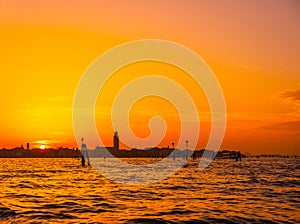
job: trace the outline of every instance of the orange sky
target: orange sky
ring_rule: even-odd
[[[0,43],[1,61],[0,72],[1,76],[0,89],[1,103],[0,132],[0,147],[11,147],[28,142],[53,146],[63,145],[76,147],[72,126],[72,103],[77,84],[81,76],[90,63],[103,52],[119,44],[139,39],[157,38],[177,42],[195,51],[209,64],[219,81],[223,90],[228,112],[227,129],[222,148],[231,149],[238,149],[244,152],[265,153],[300,154],[300,68],[299,64],[300,52],[300,5],[298,1],[272,1],[237,1],[233,0],[215,1],[78,1],[26,1],[0,0]],[[197,147],[201,148],[205,146],[210,126],[210,114],[208,104],[201,90],[194,86],[191,80],[187,79],[183,71],[164,65],[143,63],[127,67],[119,71],[125,78],[119,79],[118,73],[114,75],[100,97],[106,100],[96,103],[96,120],[100,123],[99,132],[105,144],[111,145],[113,132],[108,115],[113,97],[122,85],[140,74],[157,73],[175,79],[188,89],[192,97],[202,102],[197,106],[201,122],[201,137]],[[168,126],[166,137],[160,146],[170,145],[179,136],[180,124],[177,112],[168,102],[150,97],[142,100],[135,105],[131,115],[133,131],[140,137],[146,137],[150,133],[148,122],[151,116],[159,114],[165,118]]]

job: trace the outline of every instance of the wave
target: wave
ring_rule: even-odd
[[[13,217],[17,216],[16,215],[16,212],[15,211],[10,209],[10,208],[0,205],[0,220],[3,219],[7,219]]]
[[[173,222],[165,220],[160,218],[155,218],[157,219],[153,218],[154,219],[148,218],[137,218],[135,219],[131,219],[124,222],[124,223],[131,224],[139,223],[140,224],[144,223],[159,224],[172,224],[177,222]]]

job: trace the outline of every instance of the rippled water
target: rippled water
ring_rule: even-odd
[[[197,167],[197,162],[192,161],[168,179],[146,186],[132,186],[113,182],[108,180],[92,168],[81,168],[79,160],[71,159],[0,159],[0,223],[59,223],[114,223],[118,222],[137,223],[170,223],[175,222],[186,223],[195,222],[224,223],[232,222],[241,223],[264,222],[280,222],[300,223],[300,159],[288,159],[245,159],[241,162],[229,160],[215,160],[205,171],[200,171]],[[148,162],[142,159],[132,159],[127,162],[136,163]],[[113,159],[105,159],[105,164],[114,163]],[[170,164],[175,161],[169,160]]]

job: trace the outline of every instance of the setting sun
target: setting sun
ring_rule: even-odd
[[[40,149],[44,150],[42,149],[45,149],[45,145],[41,145],[40,148]]]

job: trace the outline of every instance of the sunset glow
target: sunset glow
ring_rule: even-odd
[[[151,38],[170,40],[188,47],[201,56],[211,68],[218,79],[223,90],[227,108],[227,128],[222,149],[235,149],[256,154],[300,154],[300,69],[299,65],[300,51],[300,30],[299,5],[297,1],[204,1],[152,1],[119,1],[71,1],[63,2],[54,0],[48,1],[0,1],[0,24],[1,74],[0,91],[2,107],[0,122],[0,137],[1,147],[11,147],[44,139],[50,142],[53,147],[61,146],[78,147],[74,137],[72,123],[72,111],[73,97],[78,83],[86,68],[100,55],[111,48],[128,41]],[[109,118],[114,98],[122,86],[136,78],[141,74],[159,74],[175,80],[185,88],[194,100],[198,102],[197,107],[201,124],[201,133],[197,148],[204,148],[210,132],[211,118],[208,102],[203,92],[185,72],[174,66],[152,62],[142,62],[125,67],[115,73],[101,91],[95,108],[97,127],[105,145],[112,145],[112,136],[114,131]],[[150,133],[148,122],[152,116],[160,115],[164,117],[168,129],[165,137],[159,146],[168,146],[177,141],[180,131],[180,118],[174,106],[161,98],[147,97],[137,102],[132,109],[130,116],[130,122],[133,132],[140,137],[147,137]],[[88,146],[94,148],[96,144]],[[39,147],[44,150],[45,145]]]
[[[300,223],[300,59],[300,0],[71,0],[0,0],[0,114],[0,223],[218,223]]]

